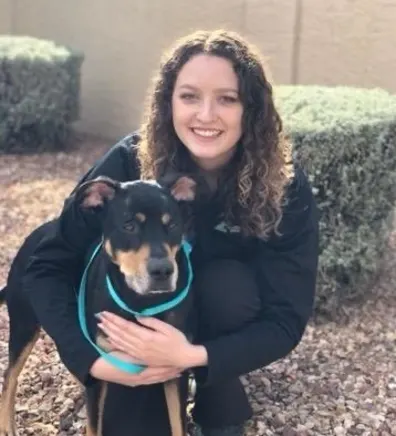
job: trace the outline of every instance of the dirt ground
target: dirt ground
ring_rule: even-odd
[[[396,435],[396,301],[396,269],[394,262],[395,238],[390,240],[389,263],[376,287],[374,295],[365,303],[348,308],[349,322],[340,326],[332,322],[309,326],[300,345],[286,358],[262,370],[256,371],[243,379],[256,414],[249,424],[248,435],[318,436],[343,435],[381,436]],[[0,286],[4,284],[10,263],[23,239],[40,223],[57,215],[65,198],[74,186],[77,180],[109,146],[105,141],[87,137],[74,152],[25,156],[0,156]],[[82,394],[78,386],[60,362],[51,340],[43,332],[21,375],[16,402],[16,419],[19,435],[84,435],[85,415]],[[0,383],[7,363],[8,316],[3,306],[0,310]]]

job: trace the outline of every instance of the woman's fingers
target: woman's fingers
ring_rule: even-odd
[[[102,312],[97,315],[98,318],[105,327],[110,328],[115,332],[128,336],[138,337],[144,340],[149,340],[150,330],[139,325],[131,321],[126,320],[112,313],[108,312]]]
[[[142,342],[141,333],[138,331],[143,328],[137,326],[136,331],[134,328],[130,327],[126,329],[123,329],[111,322],[105,320],[101,320],[98,325],[101,329],[109,335],[122,338],[125,340],[135,342]],[[131,323],[133,326],[134,324],[132,321]]]
[[[141,372],[140,374],[132,376],[131,381],[131,386],[143,385],[147,385],[165,382],[165,381],[179,377],[182,371],[178,368],[170,367],[149,367]]]
[[[125,336],[118,335],[108,329],[104,328],[102,324],[98,324],[98,327],[106,334],[106,338],[115,348],[128,354],[132,356],[137,355],[138,346],[138,342],[132,338],[125,338]]]
[[[93,365],[90,372],[92,376],[99,379],[130,386],[147,385],[165,382],[165,381],[176,378],[181,374],[183,370],[177,367],[164,366],[160,367],[148,367],[138,374],[130,374],[115,368],[101,356]],[[138,363],[143,363],[138,360],[125,353],[117,351],[109,353],[112,355],[127,362]]]
[[[141,347],[145,342],[137,336],[136,336],[129,330],[122,331],[118,327],[111,324],[107,324],[106,322],[99,322],[98,326],[106,335],[111,342],[116,343],[122,344],[125,346],[134,348]]]
[[[122,351],[143,361],[149,366],[175,366],[180,367],[185,365],[185,356],[189,353],[191,345],[184,334],[179,330],[161,321],[154,318],[148,318],[143,321],[139,318],[140,321],[145,323],[147,327],[140,326],[131,321],[127,321],[113,314],[103,312],[98,317],[100,321],[97,326],[106,334],[108,340],[115,349]]]
[[[146,327],[142,327],[131,321],[127,321],[113,314],[110,314],[106,312],[102,312],[96,316],[99,320],[98,326],[113,342],[118,341],[124,344],[130,344],[131,346],[140,347],[149,341],[151,333]]]
[[[139,316],[141,317],[137,317],[138,321],[143,325],[149,328],[158,332],[165,334],[173,333],[176,329],[168,323],[153,317],[145,317]]]

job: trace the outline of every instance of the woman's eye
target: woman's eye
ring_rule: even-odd
[[[195,94],[191,93],[184,93],[180,95],[180,97],[182,100],[191,101],[197,98],[197,96]]]
[[[231,96],[223,96],[219,98],[222,103],[228,104],[232,104],[237,102],[239,100],[235,97]]]
[[[133,233],[137,231],[138,227],[137,223],[134,221],[129,221],[124,224],[124,229],[129,232]]]

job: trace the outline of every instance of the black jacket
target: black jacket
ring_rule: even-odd
[[[316,205],[308,182],[303,172],[297,168],[295,179],[288,189],[288,199],[280,229],[282,236],[274,236],[268,241],[243,238],[236,230],[227,232],[212,214],[206,212],[212,208],[205,209],[197,219],[199,230],[195,237],[193,262],[206,262],[219,257],[242,259],[250,265],[256,274],[260,289],[263,306],[261,321],[251,324],[242,331],[204,343],[208,353],[207,384],[238,376],[268,364],[286,355],[297,345],[301,338],[312,311],[316,278],[318,255],[318,221]],[[68,369],[82,383],[88,386],[93,380],[89,373],[90,367],[99,356],[83,336],[78,323],[75,290],[81,274],[87,249],[100,234],[99,224],[92,216],[84,215],[76,205],[72,193],[65,203],[62,213],[49,233],[37,248],[28,266],[24,280],[24,288],[44,329],[54,340],[61,358]],[[136,136],[131,134],[112,147],[87,173],[79,183],[103,175],[122,181],[140,178],[135,156]]]

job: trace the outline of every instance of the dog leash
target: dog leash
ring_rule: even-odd
[[[85,300],[86,290],[86,285],[88,270],[101,247],[104,242],[100,242],[93,252],[84,271],[80,284],[78,295],[78,314],[80,326],[86,338],[102,357],[112,365],[125,372],[135,374],[141,372],[146,366],[124,361],[102,350],[90,337],[87,326],[85,314],[86,308]],[[108,275],[106,275],[106,282],[107,288],[111,296],[118,306],[128,312],[137,316],[152,316],[163,312],[177,306],[188,294],[193,278],[193,272],[190,257],[192,249],[191,245],[186,241],[182,241],[182,248],[187,260],[188,277],[186,286],[178,296],[169,301],[152,307],[146,308],[141,311],[135,311],[129,308],[125,303],[118,295],[114,288]]]

